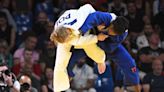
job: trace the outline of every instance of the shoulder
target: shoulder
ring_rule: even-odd
[[[146,39],[146,36],[145,35],[141,35],[136,38],[141,40],[143,39]]]
[[[163,48],[159,48],[158,50],[163,53],[164,53],[164,49]]]
[[[147,46],[148,47],[144,47],[142,48],[138,51],[138,55],[147,54],[148,54],[151,49],[151,48]]]
[[[108,4],[109,9],[110,8],[114,6],[114,3],[112,2]]]
[[[15,80],[17,81],[14,81],[14,87],[19,90],[20,90],[20,85],[19,81]]]
[[[36,88],[32,87],[31,90],[31,92],[38,92]]]
[[[144,47],[140,49],[141,51],[144,50],[148,50],[152,49],[148,46],[146,47]]]
[[[115,20],[117,18],[116,14],[112,13],[110,13],[111,17],[112,17],[111,22]]]
[[[24,48],[19,48],[15,51],[14,55],[17,55],[20,54],[18,55],[23,54]]]
[[[143,81],[147,82],[151,81],[151,80],[153,77],[154,76],[153,73],[149,73],[145,75],[143,79]]]
[[[126,8],[126,4],[125,3],[121,3],[121,7]]]
[[[86,64],[85,65],[85,69],[88,71],[93,71],[93,68],[90,66]]]

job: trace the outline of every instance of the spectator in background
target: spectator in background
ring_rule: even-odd
[[[162,76],[163,66],[162,61],[158,59],[155,59],[154,61],[153,59],[152,66],[153,71],[150,73],[146,74],[146,75],[143,80],[143,92],[164,92],[164,76]]]
[[[0,40],[0,64],[4,63],[3,64],[5,63],[8,67],[10,70],[12,68],[13,64],[13,58],[11,53],[9,51],[8,53],[7,47],[8,49],[8,45],[6,41],[1,39]]]
[[[103,74],[99,74],[98,71],[98,69],[96,65],[94,69],[94,70],[96,74],[97,76],[98,74],[98,77],[95,82],[95,86],[96,92],[110,92],[108,91],[113,92],[114,92],[114,83],[112,75],[112,71],[110,66],[109,61],[106,61],[106,70]]]
[[[16,32],[14,28],[13,27],[9,25],[6,14],[4,12],[0,12],[0,39],[2,39],[6,40],[8,45],[9,45],[7,49],[8,51],[12,50],[15,44],[15,36],[16,36],[15,32]]]
[[[2,7],[8,9],[10,12],[11,8],[11,4],[10,1],[12,0],[1,0],[2,4]]]
[[[42,71],[44,71],[46,66],[48,66],[53,69],[55,65],[55,62],[54,62],[56,58],[56,45],[52,42],[49,40],[48,40],[45,45],[46,45],[44,50],[42,54],[40,56],[39,62],[41,66]]]
[[[139,49],[141,49],[141,48],[149,46],[148,38],[154,31],[154,30],[151,24],[145,24],[144,26],[143,33],[137,37],[137,38],[136,42]],[[159,41],[159,47],[161,45]]]
[[[55,9],[55,13],[58,12],[59,14],[65,10],[66,9],[61,8],[63,7],[63,4],[65,4],[65,0],[54,0],[56,1],[53,0],[55,7],[54,11]]]
[[[149,1],[145,0],[134,0],[135,2],[136,9],[137,13],[138,13],[149,16],[150,18],[151,16],[151,9]]]
[[[13,8],[13,12],[31,12],[33,7],[32,8],[33,0],[22,0],[24,1],[20,0],[11,0],[12,8]]]
[[[153,0],[153,14],[154,16],[160,12],[163,11],[163,0]]]
[[[50,21],[54,21],[55,18],[53,18],[57,16],[54,16],[54,9],[53,11],[54,7],[52,1],[53,0],[43,0],[42,2],[37,4],[36,7],[35,12],[37,16],[40,12],[45,12],[47,16]]]
[[[130,40],[130,36],[126,36],[128,37],[124,40],[122,44],[124,45],[122,46],[126,46],[125,47],[130,54],[130,56],[131,54],[133,58],[136,58],[136,52],[137,54],[136,48],[132,48],[132,46]]]
[[[32,15],[30,14],[19,14],[21,15],[17,14],[17,16],[15,13],[14,18],[16,22],[17,27],[16,36],[17,34],[16,39],[16,47],[20,47],[18,46],[23,42],[22,37],[23,39],[23,33],[27,31],[31,30],[32,26]]]
[[[40,80],[37,80],[39,79],[35,76],[37,75],[35,74],[31,65],[26,64],[21,70],[19,75],[16,77],[20,78],[21,75],[25,75],[29,76],[32,82],[31,84],[33,88],[34,86],[38,91],[39,92],[40,92]]]
[[[36,78],[39,80],[40,80],[41,70],[40,65],[37,63],[33,63],[32,60],[32,54],[33,52],[31,50],[25,49],[23,54],[24,58],[24,62],[18,63],[18,64],[13,66],[12,68],[13,72],[17,75],[20,74],[21,70],[22,72],[23,67],[29,67],[32,71],[34,74],[33,74],[35,77]]]
[[[49,67],[46,67],[44,73],[44,75],[41,80],[41,92],[54,92],[53,89],[53,68]]]
[[[81,57],[83,58],[80,58],[77,64],[73,69],[73,71],[75,74],[75,75],[72,80],[71,83],[71,90],[73,91],[67,91],[70,92],[74,91],[77,92],[95,92],[97,91],[93,88],[94,86],[93,87],[94,81],[94,76],[95,76],[93,71],[92,67],[91,67],[85,63],[86,61],[86,57]]]
[[[152,24],[152,20],[151,17],[150,17],[146,15],[143,16],[144,25],[147,25]]]
[[[132,1],[131,1],[127,3],[128,14],[125,16],[129,21],[129,30],[128,28],[129,32],[129,36],[128,34],[129,38],[129,40],[131,44],[131,47],[132,49],[133,47],[135,54],[138,49],[136,42],[136,40],[139,35],[142,31],[144,23],[143,20],[143,15],[141,13],[137,13],[136,7],[134,2]]]
[[[30,77],[26,75],[22,75],[22,77],[21,75],[19,81],[21,85],[20,92],[38,92],[37,89],[32,86],[32,82]]]
[[[32,14],[31,13],[27,13],[21,12],[23,13],[14,13],[14,15],[13,16],[17,26],[17,32],[18,36],[20,36],[26,31],[31,30],[32,26]]]
[[[9,22],[8,21],[9,25],[10,25],[15,29],[13,30],[17,30],[16,24],[13,18],[11,13],[12,13],[11,9],[12,10],[11,8],[13,7],[10,7],[11,3],[10,0],[0,0],[0,11],[4,12],[7,16],[7,18]]]
[[[21,66],[20,63],[20,59],[18,58],[13,58],[13,67],[11,69],[13,73],[17,76],[19,75]]]
[[[154,16],[159,12],[159,8],[160,2],[159,1],[161,0],[154,0],[153,3],[153,16]]]
[[[35,35],[31,34],[27,34],[27,38],[25,38],[25,41],[23,45],[22,44],[22,48],[18,48],[15,52],[14,54],[14,58],[16,58],[20,59],[20,63],[23,63],[25,58],[24,57],[24,52],[27,48],[27,50],[31,50],[32,52],[32,63],[37,63],[39,59],[39,54],[36,50],[35,48],[37,43],[37,39]]]
[[[164,40],[164,0],[159,0],[159,5],[158,6],[160,9],[160,11],[155,15],[153,19],[155,20],[153,21],[155,25],[156,29],[157,28],[159,27],[160,31],[160,37],[163,42]]]
[[[108,6],[109,0],[95,0],[96,3],[95,4],[95,5],[98,10],[107,12],[108,10]],[[93,0],[93,1],[94,1],[94,0]]]
[[[160,41],[159,35],[156,33],[152,33],[148,38],[149,46],[141,48],[138,52],[139,64],[140,70],[145,73],[147,73],[152,72],[152,68],[151,67],[153,60],[158,58],[159,59],[163,61],[164,59],[164,49],[163,49],[158,46]]]
[[[125,16],[127,13],[127,8],[125,4],[125,3],[122,2],[122,0],[113,0],[113,2],[109,3],[108,6],[108,11],[114,13],[118,16]]]
[[[142,32],[143,25],[143,21],[142,18],[143,20],[143,15],[141,13],[137,13],[136,7],[134,2],[132,1],[127,3],[128,15],[127,13],[126,17],[129,21],[130,22],[129,27],[129,32],[132,33],[137,33],[135,34]]]
[[[44,33],[40,34],[38,38],[38,41],[37,48],[43,51],[46,47],[46,42],[49,41],[50,35],[52,32],[54,27],[54,23],[49,21],[50,22],[48,22],[44,25],[45,31],[44,29]]]
[[[79,4],[80,6],[86,4],[91,4],[96,10],[101,11],[107,12],[108,10],[108,2],[110,1],[106,0],[79,0]]]
[[[4,64],[0,64],[0,79],[1,77],[0,81],[0,85],[1,83],[0,88],[0,92],[19,92],[20,88],[20,85],[16,78],[16,76],[11,72],[10,71],[6,65]]]
[[[39,36],[45,33],[46,31],[46,26],[49,20],[47,14],[46,13],[42,11],[43,12],[39,12],[37,17],[36,18],[35,22],[33,26],[33,29],[36,35]]]
[[[33,19],[32,9],[31,11],[32,7],[32,0],[22,0],[24,1],[20,0],[12,0],[13,16],[14,19],[16,23],[17,28],[16,33],[16,47],[20,47],[18,46],[22,43],[23,39],[23,33],[32,29]]]
[[[78,0],[59,0],[59,9],[63,10],[74,9],[78,8],[79,6]]]

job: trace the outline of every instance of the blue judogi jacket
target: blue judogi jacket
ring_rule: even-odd
[[[80,29],[84,35],[84,33],[85,33],[92,28],[94,28],[96,26],[103,24],[105,24],[106,27],[108,27],[112,21],[113,19],[113,15],[112,17],[111,13],[96,11],[96,12],[89,14],[89,15]],[[110,36],[106,39],[104,40],[106,41],[99,41],[98,44],[100,47],[101,48],[104,50],[106,51],[104,52],[110,53],[114,51],[122,42],[126,37],[128,34],[128,32],[126,32],[120,35],[116,35],[114,36],[108,35]]]

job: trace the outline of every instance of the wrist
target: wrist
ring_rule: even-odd
[[[9,87],[11,87],[15,84],[10,80],[9,80],[6,82]]]

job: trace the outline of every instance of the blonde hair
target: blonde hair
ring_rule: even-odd
[[[61,26],[62,27],[58,27],[55,31],[54,29],[54,32],[51,36],[51,40],[56,42],[63,43],[64,43],[68,36],[70,35],[67,30],[68,30],[68,28]]]

